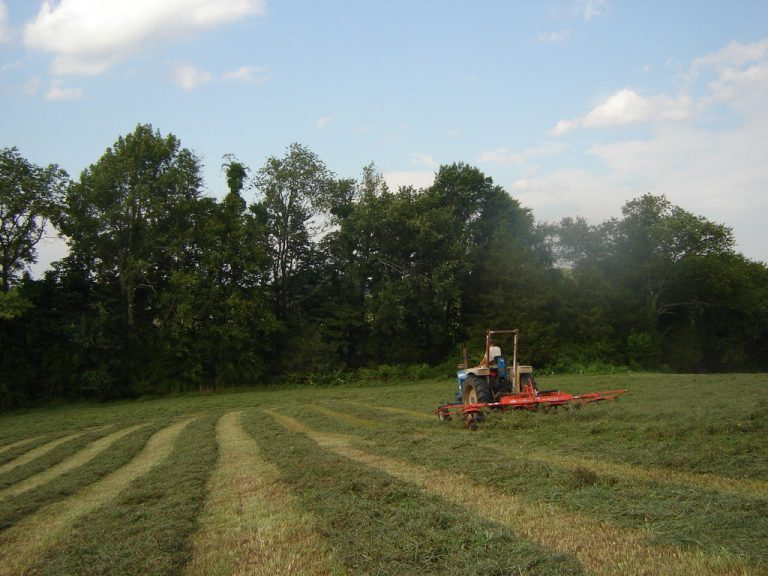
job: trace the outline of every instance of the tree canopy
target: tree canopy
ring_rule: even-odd
[[[461,343],[477,344],[488,327],[517,327],[524,333],[523,361],[551,370],[578,370],[602,366],[688,371],[768,369],[768,268],[736,253],[731,229],[688,212],[662,196],[644,195],[625,203],[621,216],[595,225],[575,215],[558,223],[537,223],[533,213],[477,168],[463,163],[440,166],[430,187],[390,189],[373,163],[363,168],[359,179],[337,177],[311,149],[297,143],[253,170],[231,153],[222,158],[226,192],[220,200],[204,195],[200,160],[172,134],[164,135],[149,125],[138,125],[132,133],[122,136],[73,182],[57,166],[36,167],[12,147],[0,154],[0,345],[0,409],[49,398],[112,398],[190,390],[266,384],[275,381],[329,381],[347,372],[382,365],[455,365]],[[39,280],[24,275],[51,220],[69,244],[70,253]]]

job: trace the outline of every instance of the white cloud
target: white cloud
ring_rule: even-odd
[[[411,164],[416,165],[421,165],[429,167],[437,167],[438,164],[431,155],[421,153],[411,154]]]
[[[330,115],[324,116],[320,118],[316,121],[316,126],[321,129],[325,128],[336,120],[336,116],[332,114]]]
[[[598,16],[604,15],[607,11],[609,7],[609,0],[574,0],[572,3],[572,10],[581,16],[583,20],[588,21]]]
[[[222,75],[222,79],[226,81],[235,81],[249,83],[261,83],[265,82],[269,79],[266,75],[268,69],[263,67],[251,66],[244,66],[226,73]]]
[[[626,200],[636,195],[637,191],[629,190],[614,179],[580,169],[563,169],[552,173],[536,177],[519,178],[514,180],[509,193],[525,206],[532,209],[538,219],[546,221],[556,221],[564,217],[578,215],[583,216],[596,223],[607,219],[620,213],[620,208]]]
[[[45,0],[34,20],[25,26],[24,39],[27,46],[56,54],[51,68],[56,75],[81,74],[99,74],[120,60],[154,43],[191,34],[252,15],[265,14],[265,0],[161,0],[61,0],[57,3]]]
[[[8,23],[7,7],[4,1],[0,0],[0,43],[6,42],[10,40],[10,29]]]
[[[84,98],[84,89],[77,87],[69,87],[64,85],[58,81],[53,81],[50,86],[45,96],[46,99],[52,101],[76,100]]]
[[[768,53],[768,38],[749,44],[744,44],[733,41],[727,46],[716,53],[703,56],[694,60],[691,67],[695,70],[698,70],[707,67],[721,68],[731,66],[741,66],[748,63],[764,59]]]
[[[41,82],[40,78],[36,77],[32,77],[23,84],[22,89],[23,94],[28,96],[32,96],[38,93]]]
[[[560,120],[550,133],[556,137],[577,128],[597,128],[630,124],[655,120],[682,120],[690,117],[694,111],[694,103],[690,96],[684,94],[674,97],[659,95],[646,97],[629,88],[625,88],[615,93],[591,110],[588,114],[583,117],[570,120]]]
[[[559,143],[547,143],[534,147],[518,151],[514,151],[507,147],[501,147],[484,151],[478,158],[478,163],[491,163],[501,165],[509,165],[520,166],[534,159],[555,155],[563,151],[567,145]]]
[[[383,176],[390,190],[396,191],[402,186],[412,186],[416,188],[426,188],[430,186],[434,183],[435,173],[431,171],[397,171],[395,172],[385,172]]]
[[[552,133],[563,134],[577,128],[598,128],[640,122],[648,123],[648,131],[643,139],[616,139],[622,132],[597,133],[603,140],[583,152],[600,165],[597,169],[559,170],[512,179],[511,192],[542,219],[556,220],[566,216],[582,215],[594,223],[620,214],[619,208],[627,201],[644,193],[664,194],[673,202],[692,212],[733,227],[738,249],[751,258],[768,262],[768,196],[764,192],[768,178],[768,82],[768,40],[750,44],[731,43],[720,51],[694,60],[688,69],[708,81],[688,83],[685,93],[644,96],[631,89],[619,90],[582,117],[559,122]],[[485,155],[490,160],[520,160],[515,154],[503,155],[503,151]]]
[[[174,69],[173,76],[176,83],[185,91],[193,90],[203,84],[212,80],[212,75],[206,71],[197,68],[193,65],[189,64],[181,64]]]
[[[9,70],[10,70],[21,67],[22,66],[22,62],[18,61],[13,61],[15,62],[10,62],[6,63],[1,66],[0,67],[0,73],[3,73]]]
[[[618,91],[596,106],[587,115],[568,120],[560,120],[551,131],[552,135],[559,136],[577,128],[599,128],[637,123],[667,121],[682,121],[701,116],[709,110],[714,103],[724,104],[735,109],[749,108],[753,114],[765,111],[765,88],[768,84],[768,38],[751,44],[731,43],[720,51],[694,60],[686,76],[688,81],[686,90],[674,95],[658,95],[644,96],[629,87]],[[698,76],[711,69],[716,72],[716,78],[706,85],[704,93],[694,95],[691,91]]]
[[[566,41],[570,37],[571,31],[566,29],[558,32],[543,33],[539,35],[538,39],[540,43],[555,44],[560,44]]]

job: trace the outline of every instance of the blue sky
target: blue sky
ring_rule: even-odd
[[[58,163],[74,177],[138,123],[149,123],[164,133],[172,132],[203,159],[207,193],[221,197],[226,187],[220,168],[223,154],[232,153],[254,170],[295,141],[311,147],[338,176],[355,177],[372,160],[392,184],[428,185],[439,164],[461,161],[477,166],[545,221],[580,215],[596,223],[619,214],[623,203],[643,193],[663,194],[685,209],[733,227],[739,249],[748,257],[768,263],[768,1],[749,2],[574,0],[531,2],[493,1],[425,1],[99,0],[0,0],[0,146],[17,146],[25,157],[38,164]],[[40,249],[41,265],[61,251],[53,243]]]

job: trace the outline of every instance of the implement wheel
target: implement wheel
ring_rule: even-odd
[[[462,396],[464,405],[489,402],[493,401],[489,383],[487,379],[470,373],[464,383]],[[483,411],[473,412],[465,414],[465,424],[467,428],[474,430],[477,428],[477,421],[484,417]]]

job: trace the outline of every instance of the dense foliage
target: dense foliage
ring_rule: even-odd
[[[0,409],[49,398],[109,398],[257,384],[279,379],[343,379],[346,371],[386,365],[436,365],[455,362],[461,342],[478,346],[486,327],[519,327],[525,337],[524,360],[556,371],[610,366],[681,371],[768,370],[768,268],[734,252],[732,231],[648,194],[626,203],[621,217],[594,226],[577,217],[554,224],[537,224],[532,213],[476,168],[460,163],[440,167],[430,188],[390,190],[373,165],[365,167],[359,180],[337,178],[312,151],[297,143],[253,172],[230,154],[223,165],[229,192],[221,201],[202,195],[201,161],[175,138],[142,124],[111,147],[74,181],[55,166],[40,168],[27,162],[15,148],[2,150],[0,172]],[[37,281],[22,272],[36,259],[35,247],[51,221],[67,240],[70,254]]]

